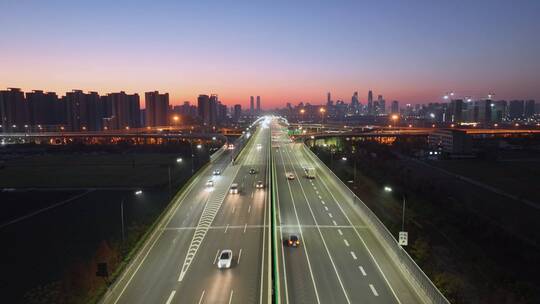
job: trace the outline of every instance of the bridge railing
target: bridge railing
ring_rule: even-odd
[[[349,197],[354,198],[351,205],[362,218],[383,247],[393,262],[417,293],[420,298],[426,303],[446,304],[450,303],[446,298],[408,254],[398,243],[392,234],[373,212],[367,206],[363,201],[359,198],[313,153],[309,148],[304,145],[304,148],[314,161],[319,163],[319,167],[328,175],[334,177],[334,184],[350,195]]]

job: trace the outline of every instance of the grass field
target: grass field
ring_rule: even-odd
[[[486,184],[504,191],[510,194],[540,203],[540,194],[535,187],[531,187],[532,181],[538,181],[540,176],[540,161],[532,161],[528,160],[520,161],[484,161],[476,160],[453,160],[430,162],[430,164],[438,167],[453,173],[461,175]]]
[[[191,161],[185,157],[180,164],[175,161],[179,154],[169,153],[145,153],[141,154],[72,154],[34,155],[6,161],[3,169],[0,169],[0,188],[30,188],[34,187],[43,188],[58,188],[67,187],[71,188],[84,187],[150,187],[164,184],[168,182],[168,169],[170,165],[172,177],[179,175],[181,171],[191,171]]]

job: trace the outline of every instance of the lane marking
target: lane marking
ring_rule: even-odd
[[[251,211],[251,205],[249,205],[248,209],[248,213],[252,212]]]
[[[235,213],[235,207],[236,209],[235,205],[232,210],[232,213]]]
[[[170,304],[171,303],[174,296],[176,292],[176,290],[172,290],[170,295],[166,303],[166,304]]]
[[[324,206],[325,204],[325,203],[322,199],[321,202]]]
[[[316,190],[316,194],[319,195],[319,191]]]
[[[333,217],[332,213],[328,213],[329,217],[332,218],[333,218]]]
[[[240,263],[240,261],[242,253],[242,249],[240,249],[239,254],[237,261],[237,265],[241,264]]]
[[[231,304],[233,296],[233,292],[234,292],[231,288],[231,291],[229,299],[229,304]]]
[[[401,304],[401,302],[385,274],[384,273],[381,268],[375,257],[360,234],[356,228],[353,228],[356,234],[362,243],[367,252],[379,271],[387,285],[390,289],[393,295],[397,302],[397,303]],[[349,224],[352,225],[352,222],[343,209],[341,205],[337,203],[337,199],[330,190],[324,179],[321,173],[321,177],[320,179],[324,187],[328,191]],[[319,164],[320,160],[316,159],[313,153],[308,153],[311,151],[306,151],[307,148],[304,145],[303,149],[305,154],[315,163]],[[335,184],[335,180],[340,180],[330,169],[330,173],[332,173],[335,179],[334,182]],[[344,195],[343,193],[339,193],[345,198],[349,195]],[[354,195],[354,193],[344,185],[344,187],[348,189]],[[354,196],[354,200],[355,199],[359,199],[363,203],[358,197]],[[345,201],[349,201],[348,197]],[[332,177],[327,173],[330,178]],[[325,166],[323,162],[322,166]]]
[[[287,184],[293,207],[300,234],[301,239],[304,240],[304,246],[302,246],[307,261],[308,267],[310,274],[317,302],[319,304],[321,303],[319,298],[318,289],[315,281],[307,248],[307,244],[303,235],[303,231],[301,227],[300,220],[297,211],[294,197],[292,191],[291,186],[289,181]],[[282,161],[283,171],[287,172],[283,155],[281,149],[279,153]],[[283,255],[283,260],[284,268],[285,270],[285,259]],[[283,241],[282,243],[282,254],[283,252]],[[300,185],[302,187],[301,182]],[[286,280],[285,285],[286,287]],[[283,235],[280,236],[283,237]],[[288,297],[287,300],[288,303]],[[286,279],[286,274],[285,277]]]
[[[225,229],[224,233],[227,233],[227,231],[229,227],[228,223]]]
[[[361,266],[359,266],[359,270],[360,270],[363,276],[367,276],[367,275],[363,267]]]
[[[316,189],[317,191],[317,187],[315,186],[313,186],[315,191]],[[312,183],[313,185],[313,182]]]
[[[356,254],[352,251],[350,253],[354,260],[357,260],[357,258]]]
[[[254,192],[251,193],[251,197],[253,200],[254,196]]]
[[[216,255],[214,259],[213,264],[215,264],[217,260],[218,254],[219,256],[220,249],[218,249],[216,253]]]
[[[244,227],[243,233],[245,233],[247,228],[247,222]]]
[[[344,295],[347,303],[351,304],[351,302],[348,295],[338,271],[336,265],[328,247],[328,246],[319,226],[319,224],[315,216],[309,200],[307,196],[303,186],[301,182],[299,181],[300,188],[306,202],[309,210],[314,222],[327,254],[329,258],[332,265],[334,271],[337,277],[339,284]],[[294,163],[293,162],[291,155],[287,154],[290,163]],[[297,164],[298,162],[297,156],[293,154],[295,159]],[[295,168],[292,166],[293,171],[298,175]],[[338,224],[333,221],[336,226]],[[319,195],[319,199],[323,200],[322,199]],[[304,248],[306,248],[304,241]],[[305,241],[303,237],[301,238]],[[292,197],[292,192],[291,195]]]
[[[374,284],[369,284],[369,286],[371,290],[375,296],[379,296],[379,295],[376,290],[374,286],[372,285]]]
[[[337,226],[337,224],[335,220],[331,221],[333,222],[334,226]]]
[[[325,211],[328,211],[328,207],[326,205],[325,207],[324,205]]]
[[[339,229],[337,230],[341,237],[342,235],[343,237],[343,231],[342,233],[341,229]]]
[[[350,245],[346,239],[344,239],[344,242],[347,247],[351,246]]]
[[[203,300],[205,294],[205,290],[203,290],[199,300],[198,304],[201,304]]]

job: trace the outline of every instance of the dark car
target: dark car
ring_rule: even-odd
[[[287,245],[290,247],[297,247],[301,244],[300,243],[299,239],[297,235],[292,234],[291,236],[290,234],[288,241],[287,240]]]
[[[256,170],[254,168],[250,168],[249,173],[250,174],[255,174],[256,172]]]

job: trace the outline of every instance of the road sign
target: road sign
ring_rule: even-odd
[[[399,245],[403,246],[407,246],[408,244],[408,232],[402,231],[400,231],[399,234]]]

